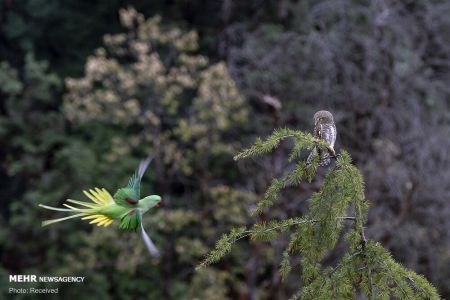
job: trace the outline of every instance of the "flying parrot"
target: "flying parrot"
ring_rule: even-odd
[[[159,257],[159,252],[150,238],[144,229],[142,222],[142,215],[155,206],[159,207],[162,198],[158,195],[152,195],[142,198],[140,196],[140,182],[152,158],[148,157],[146,160],[141,161],[133,176],[130,178],[127,187],[119,188],[113,197],[105,188],[96,188],[82,192],[93,202],[84,202],[71,199],[66,199],[70,204],[64,203],[65,208],[58,208],[40,204],[39,206],[49,210],[68,212],[74,214],[62,218],[43,221],[41,226],[44,226],[74,218],[80,217],[84,220],[91,220],[89,224],[97,224],[97,226],[108,226],[116,220],[120,221],[119,228],[123,230],[133,230],[137,231],[139,227],[143,239],[150,254],[155,257]],[[78,207],[70,205],[75,203]]]

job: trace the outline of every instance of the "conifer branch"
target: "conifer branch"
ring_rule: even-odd
[[[277,238],[280,233],[297,226],[291,235],[289,244],[283,253],[279,271],[283,281],[292,269],[290,262],[290,254],[299,253],[301,257],[303,288],[291,298],[316,299],[318,295],[324,299],[356,298],[355,287],[371,299],[379,298],[388,299],[391,294],[397,296],[400,292],[407,299],[439,299],[438,291],[424,278],[396,263],[387,251],[378,244],[367,239],[364,225],[366,221],[368,206],[364,193],[364,181],[361,173],[352,163],[350,155],[345,151],[336,154],[327,142],[314,138],[311,134],[285,128],[276,130],[264,140],[258,138],[254,144],[236,155],[235,160],[269,153],[279,145],[285,138],[293,138],[294,146],[288,157],[289,161],[300,158],[301,152],[316,147],[327,149],[332,157],[336,159],[336,166],[328,171],[320,190],[311,196],[308,214],[300,218],[290,218],[285,220],[256,223],[251,229],[241,228],[233,229],[216,243],[215,249],[208,254],[199,267],[207,265],[217,261],[231,250],[232,244],[247,237],[253,240],[271,241]],[[269,209],[285,187],[297,186],[304,181],[312,182],[320,162],[315,158],[310,164],[300,160],[293,171],[287,172],[280,178],[275,178],[267,189],[263,199],[258,203],[256,211],[260,213]],[[321,265],[322,258],[335,247],[343,227],[343,221],[352,221],[353,225],[346,235],[349,245],[349,251],[335,267],[324,269]],[[355,206],[354,215],[346,217],[346,213],[351,205]],[[395,288],[389,287],[389,282],[395,282]],[[412,282],[407,282],[405,278]]]
[[[370,292],[369,297],[370,298],[374,297],[374,287],[372,277],[372,272],[370,267],[368,266],[367,261],[368,257],[366,251],[367,239],[365,235],[364,224],[364,216],[362,210],[361,204],[364,200],[364,195],[362,195],[362,198],[358,198],[358,195],[354,195],[357,197],[353,202],[356,207],[356,214],[355,225],[360,234],[361,240],[361,246],[363,254],[364,266],[367,271],[367,277],[369,281]],[[353,186],[357,186],[354,176],[350,176]],[[347,169],[348,171],[348,166]]]
[[[249,237],[253,240],[269,240],[273,238],[273,235],[266,235],[278,230],[283,231],[287,228],[308,223],[312,224],[321,222],[320,220],[295,218],[297,219],[288,219],[277,223],[276,225],[270,226],[270,224],[274,224],[278,221],[274,221],[271,223],[258,223],[253,226],[253,230],[246,230],[243,228],[235,228],[228,234],[223,235],[221,239],[216,244],[215,248],[202,262],[199,266],[200,268],[210,264],[218,260],[231,250],[231,245],[240,240]],[[355,221],[355,217],[347,216],[338,217],[335,219]],[[265,227],[269,224],[269,228]]]

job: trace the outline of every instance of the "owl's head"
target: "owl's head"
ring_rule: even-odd
[[[334,123],[333,116],[329,111],[322,110],[317,112],[316,112],[314,116],[314,120],[315,124],[322,123]]]

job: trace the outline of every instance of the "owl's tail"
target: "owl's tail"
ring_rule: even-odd
[[[325,166],[329,165],[331,161],[331,157],[329,152],[327,150],[323,150],[319,149],[316,147],[314,147],[307,159],[307,164],[311,164],[315,157],[318,155],[320,158],[319,166]]]
[[[331,161],[331,157],[329,152],[327,150],[323,151],[324,150],[320,151],[320,161],[319,166],[325,166],[329,165]]]

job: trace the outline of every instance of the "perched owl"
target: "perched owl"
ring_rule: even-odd
[[[330,112],[322,110],[315,113],[314,118],[314,123],[315,125],[313,135],[317,138],[322,139],[328,142],[332,150],[334,150],[334,146],[336,139],[337,132],[336,129],[332,114]],[[331,159],[330,155],[329,150],[321,149],[314,147],[307,159],[307,163],[311,163],[314,158],[317,154],[320,156],[320,166],[326,166],[330,163]]]

